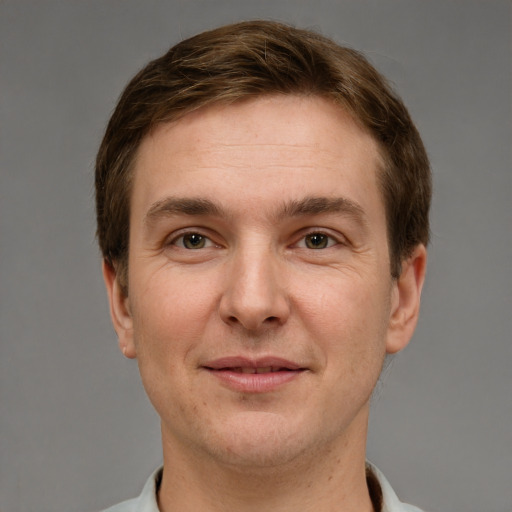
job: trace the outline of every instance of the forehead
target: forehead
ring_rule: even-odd
[[[276,200],[276,193],[290,191],[291,185],[297,193],[303,188],[303,195],[315,195],[329,196],[338,184],[354,200],[363,201],[369,190],[377,189],[377,173],[382,163],[377,143],[348,113],[328,100],[318,97],[268,96],[228,105],[214,105],[186,115],[178,121],[157,126],[141,143],[135,163],[132,196],[132,209],[147,208],[162,195],[217,195],[226,189],[226,198],[234,201],[233,194],[249,199],[252,191],[262,200]],[[308,192],[307,187],[317,189]]]

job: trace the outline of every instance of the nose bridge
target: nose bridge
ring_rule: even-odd
[[[280,271],[279,258],[271,244],[262,239],[256,238],[246,243],[240,243],[238,248],[234,252],[227,272],[225,289],[221,302],[220,312],[224,322],[240,324],[248,330],[257,330],[265,326],[283,324],[288,316],[288,303],[283,282],[283,277]]]

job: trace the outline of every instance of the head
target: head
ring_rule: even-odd
[[[145,390],[162,420],[164,457],[181,453],[183,461],[210,462],[254,468],[277,467],[301,458],[303,463],[343,452],[362,467],[369,400],[386,356],[406,346],[415,328],[425,268],[428,232],[429,170],[423,146],[404,106],[362,56],[312,33],[269,22],[252,22],[221,28],[184,41],[142,70],[127,87],[111,119],[99,153],[97,171],[98,230],[105,263],[103,268],[114,326],[124,355],[137,359]]]
[[[316,33],[269,21],[251,21],[227,26],[203,33],[181,42],[143,68],[126,87],[110,120],[97,157],[96,168],[96,195],[98,234],[99,243],[105,262],[114,268],[124,293],[128,293],[127,267],[128,263],[130,202],[133,180],[133,171],[139,147],[144,138],[161,124],[175,121],[206,106],[233,104],[260,97],[276,95],[288,95],[323,98],[344,110],[377,143],[381,158],[378,180],[385,207],[391,274],[395,279],[400,275],[402,263],[419,244],[427,245],[429,236],[428,214],[431,192],[431,182],[429,164],[423,144],[406,108],[384,79],[360,52],[339,45]]]

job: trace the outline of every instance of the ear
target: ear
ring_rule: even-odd
[[[416,327],[419,314],[421,292],[425,278],[427,258],[426,248],[423,244],[419,244],[414,250],[410,257],[402,262],[402,270],[399,277],[393,284],[390,318],[386,347],[386,352],[390,354],[398,352],[407,346],[413,334]]]
[[[128,297],[122,291],[115,268],[110,264],[104,260],[102,266],[103,276],[105,283],[109,300],[111,317],[118,339],[119,346],[123,354],[128,358],[132,359],[136,357],[136,352],[133,337],[133,322],[130,310],[129,301]]]

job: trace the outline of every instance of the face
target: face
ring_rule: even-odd
[[[190,114],[177,122],[160,126],[143,141],[136,160],[131,204],[128,297],[122,295],[114,270],[106,266],[104,271],[111,302],[112,316],[124,354],[137,358],[144,386],[162,421],[164,448],[194,451],[195,455],[230,464],[269,466],[293,460],[300,455],[349,444],[364,446],[369,399],[387,352],[397,352],[407,343],[414,329],[425,262],[424,249],[420,247],[406,263],[400,280],[391,279],[384,204],[376,181],[381,161],[376,143],[345,112],[323,99],[283,96],[257,99],[230,106],[215,106]]]

